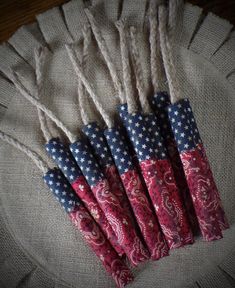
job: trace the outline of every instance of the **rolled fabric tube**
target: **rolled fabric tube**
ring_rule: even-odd
[[[185,99],[185,108],[188,112],[188,118],[190,121],[191,126],[194,133],[194,140],[200,153],[199,154],[203,164],[204,169],[204,173],[207,175],[211,182],[211,184],[213,188],[214,194],[216,198],[215,201],[216,201],[215,208],[217,219],[219,220],[219,224],[221,229],[224,230],[229,228],[229,224],[223,208],[221,199],[215,182],[214,179],[212,171],[210,167],[209,161],[206,155],[206,152],[202,142],[196,122],[190,103],[188,99]]]
[[[118,242],[122,247],[131,263],[131,264],[135,266],[142,262],[146,261],[149,257],[148,250],[144,246],[137,234],[132,224],[129,216],[123,208],[120,203],[118,199],[112,192],[108,182],[106,178],[102,172],[94,156],[91,152],[91,147],[83,141],[76,141],[70,145],[70,149],[72,153],[88,183],[92,191],[105,215],[115,232],[118,238]]]
[[[149,251],[150,251],[151,259],[156,260],[160,258],[168,255],[168,247],[166,243],[163,235],[158,224],[157,219],[152,210],[148,199],[146,196],[146,190],[143,185],[138,172],[133,161],[130,149],[127,144],[125,137],[122,132],[121,128],[117,127],[111,128],[105,130],[104,134],[107,140],[111,152],[117,168],[121,177],[122,182],[126,192],[142,234]]]
[[[99,205],[84,177],[75,160],[72,154],[68,148],[57,138],[53,138],[47,142],[45,146],[47,152],[52,158],[59,167],[67,179],[70,183],[76,193],[80,198],[90,213],[102,230],[104,234],[110,242],[111,244],[120,256],[124,255],[124,252],[120,245],[117,242],[117,237]]]
[[[132,281],[133,277],[131,272],[128,268],[121,260],[118,255],[104,235],[101,230],[82,203],[63,174],[58,168],[54,168],[45,173],[43,177],[45,182],[53,193],[64,209],[67,213],[73,223],[80,231],[84,238],[86,242],[101,261],[103,265],[107,272],[111,275],[115,282],[118,287],[123,287]]]
[[[174,104],[168,106],[168,114],[171,125],[183,165],[185,174],[193,201],[200,228],[203,238],[207,241],[216,240],[222,238],[221,228],[228,227],[228,223],[223,209],[221,203],[218,190],[217,190],[207,158],[206,158],[203,146],[192,112],[188,99],[182,99]]]
[[[119,106],[119,113],[124,125],[126,128],[133,146],[136,152],[144,180],[147,186],[150,197],[153,203],[158,220],[168,245],[170,249],[177,248],[189,243],[193,243],[193,237],[189,225],[179,194],[174,178],[173,172],[165,150],[164,144],[160,136],[159,131],[153,131],[157,129],[156,123],[152,123],[155,118],[154,114],[144,115],[140,112],[137,112],[132,114],[128,113],[127,107],[126,103]]]
[[[162,135],[167,152],[171,163],[175,178],[177,186],[181,195],[183,199],[183,203],[186,209],[190,224],[191,227],[194,234],[197,234],[200,230],[193,203],[191,196],[185,176],[183,167],[177,147],[171,128],[170,122],[168,118],[167,108],[170,103],[170,98],[168,92],[158,92],[152,97],[151,102],[152,107],[155,114],[157,118],[157,122],[159,126],[161,135]]]
[[[220,228],[223,230],[229,228],[229,224],[222,205],[220,196],[214,180],[214,179],[206,153],[198,130],[196,121],[193,114],[189,99],[185,98],[187,99],[182,99],[175,105],[179,108],[181,108],[180,111],[177,110],[173,112],[176,117],[175,112],[181,113],[186,116],[187,114],[187,122],[190,127],[190,130],[193,137],[192,142],[193,140],[194,148],[197,152],[198,162],[202,163],[201,164],[201,168],[209,184],[207,190],[210,195],[211,199],[213,199],[214,207],[214,211],[217,218],[219,222]],[[176,137],[180,152],[187,150],[191,146],[190,143],[185,142],[183,147],[178,141],[180,141],[179,137],[174,136]],[[188,133],[188,129],[184,129],[186,128],[182,126],[182,130],[186,130],[186,132],[180,132],[183,133]],[[170,116],[170,110],[169,112],[170,106],[168,109]],[[176,108],[172,107],[174,111],[174,109]],[[184,114],[181,111],[183,110]],[[178,121],[178,118],[175,119]],[[185,139],[188,140],[190,141],[190,139]],[[175,130],[172,131],[175,132]],[[189,145],[189,147],[186,146]],[[183,107],[178,107],[181,106]]]
[[[128,213],[133,222],[130,205],[128,200],[119,175],[118,171],[116,167],[106,140],[104,136],[103,131],[95,121],[84,126],[82,130],[88,138],[93,150],[95,156],[103,173],[107,179],[109,183],[112,193],[117,197],[126,213]]]

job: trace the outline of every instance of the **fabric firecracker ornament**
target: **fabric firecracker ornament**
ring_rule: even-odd
[[[177,186],[182,196],[183,202],[185,206],[191,227],[193,232],[197,234],[199,230],[199,226],[196,215],[191,196],[189,190],[187,182],[185,176],[183,167],[177,147],[171,128],[170,122],[168,117],[167,108],[170,103],[169,96],[167,92],[157,92],[152,99],[151,103],[156,116],[157,122],[159,126],[161,135],[162,135],[164,142],[172,167],[176,181]]]
[[[170,99],[172,104],[168,106],[168,116],[171,124],[171,128],[173,132],[183,166],[188,185],[190,191],[198,221],[203,238],[207,241],[216,240],[222,238],[222,228],[229,227],[224,213],[216,186],[204,150],[192,112],[188,99],[181,99],[179,86],[171,49],[171,45],[167,29],[167,12],[166,7],[160,5],[158,9],[159,25],[160,42],[164,65],[169,85],[170,93]]]
[[[93,150],[93,152],[103,173],[108,181],[112,191],[116,196],[120,202],[123,208],[132,220],[133,224],[134,222],[133,217],[129,203],[126,195],[120,180],[120,177],[116,168],[110,152],[104,137],[102,129],[99,126],[98,122],[91,119],[88,114],[86,107],[91,103],[87,103],[87,94],[83,86],[81,79],[78,78],[78,104],[81,118],[82,122],[82,130],[89,140],[89,142]],[[91,43],[92,38],[91,35],[91,30],[89,25],[85,25],[83,28],[83,34],[84,38],[83,43],[83,51],[80,56],[80,63],[85,71],[86,69],[86,61],[89,54],[89,50]]]
[[[118,238],[118,242],[122,247],[126,254],[132,265],[136,266],[141,262],[145,261],[149,258],[148,252],[143,245],[134,228],[132,224],[129,216],[123,208],[117,198],[112,192],[107,179],[102,172],[95,158],[91,152],[92,150],[90,146],[81,141],[77,141],[70,145],[70,149],[88,183],[96,198],[100,206],[112,227]]]
[[[150,103],[155,114],[157,118],[157,125],[159,126],[161,135],[164,141],[164,144],[168,153],[169,159],[171,163],[175,178],[177,186],[182,197],[184,206],[185,206],[190,225],[194,234],[198,234],[199,228],[197,219],[192,201],[182,165],[173,134],[171,130],[166,108],[170,103],[169,95],[166,91],[165,84],[166,81],[164,67],[162,61],[162,57],[160,49],[160,42],[158,29],[157,10],[157,4],[155,0],[151,0],[149,10],[149,32],[150,52],[151,80],[154,91],[154,96],[150,99]],[[171,18],[169,17],[169,22]]]
[[[108,128],[103,131],[94,123],[86,125],[85,132],[89,138],[91,143],[96,151],[96,155],[99,160],[100,157],[100,166],[114,167],[115,171],[117,168],[121,177],[121,181],[131,205],[136,219],[145,242],[148,248],[151,258],[155,260],[168,255],[168,249],[161,231],[148,199],[145,193],[146,193],[144,186],[143,186],[138,172],[134,164],[128,144],[122,130],[113,123],[110,119],[110,117],[101,104],[96,98],[97,98],[94,92],[90,86],[75,56],[74,50],[70,47],[67,48],[72,62],[79,78],[83,79],[83,83],[92,98],[95,99],[96,106],[100,113],[103,117],[108,127]],[[81,111],[85,108],[80,103],[80,107]],[[80,102],[85,100],[80,97]],[[81,114],[84,114],[84,110]]]
[[[49,170],[43,177],[46,183],[55,196],[67,213],[72,222],[80,231],[88,244],[99,258],[104,266],[106,270],[113,278],[118,288],[119,287],[123,287],[133,280],[133,276],[132,276],[130,271],[120,259],[115,251],[101,231],[99,227],[83,205],[78,197],[77,197],[69,183],[66,179],[63,174],[58,168],[54,168]]]
[[[123,131],[118,127],[113,128],[105,129],[105,135],[110,148],[122,181],[124,187],[138,223],[144,239],[153,260],[156,260],[163,257],[168,255],[168,248],[157,221],[153,213],[146,194],[145,188],[142,183],[142,179],[140,178],[139,173],[133,160],[132,152],[127,144]]]
[[[205,151],[204,147],[202,143],[191,107],[188,99],[182,99],[168,107],[168,112],[169,118],[174,135],[183,165],[188,184],[197,213],[202,234],[205,239],[209,241],[215,238],[214,232],[218,225],[221,230],[228,228],[229,225],[222,206],[218,190],[215,183]],[[208,224],[207,217],[209,221]]]
[[[1,131],[0,132],[0,138],[4,141],[10,144],[24,153],[31,158],[38,167],[44,173],[43,179],[56,198],[62,206],[75,226],[79,229],[86,242],[101,261],[105,269],[112,277],[118,287],[123,287],[133,280],[132,272],[128,268],[121,260],[116,252],[110,244],[110,243],[103,234],[101,230],[82,203],[63,174],[60,169],[56,168],[50,169],[42,158],[34,151],[17,140]]]
[[[124,252],[120,245],[117,242],[117,238],[110,224],[106,218],[84,177],[75,160],[69,149],[64,146],[61,141],[57,138],[53,138],[47,142],[46,146],[46,150],[53,159],[57,164],[67,179],[70,183],[73,189],[83,202],[86,207],[97,223],[101,228],[103,232],[114,248],[121,257],[124,253]]]
[[[123,287],[133,280],[133,276],[132,276],[130,271],[120,259],[119,259],[117,254],[101,231],[99,227],[79,200],[73,190],[69,183],[66,179],[63,174],[59,169],[56,168],[48,171],[44,176],[44,179],[49,188],[51,189],[57,199],[61,204],[69,216],[74,225],[80,230],[86,241],[98,257],[99,257],[108,273],[112,276],[116,283],[117,287]]]
[[[160,127],[158,120],[156,116],[153,112],[147,98],[147,91],[145,83],[143,76],[142,66],[139,60],[140,56],[139,50],[137,44],[137,38],[135,26],[130,28],[131,50],[132,58],[135,74],[137,86],[137,89],[139,93],[139,99],[142,110],[143,115],[149,134],[151,137],[151,143],[154,149],[155,156],[158,161],[159,166],[162,171],[163,175],[166,173],[168,174],[168,178],[172,180],[171,189],[174,185],[175,189],[171,196],[172,198],[172,203],[178,203],[178,210],[180,211],[181,217],[179,217],[179,224],[182,230],[180,233],[181,237],[182,245],[187,244],[192,244],[194,241],[193,237],[189,223],[180,193],[176,182],[175,177],[170,159],[162,135]],[[170,185],[169,188],[170,191]]]
[[[113,159],[102,130],[95,121],[83,126],[83,131],[88,138],[91,146],[92,146],[94,154],[95,155],[101,169],[108,181],[112,192],[118,199],[121,205],[125,211],[132,220],[132,216],[131,212],[130,205],[125,192],[119,175]]]

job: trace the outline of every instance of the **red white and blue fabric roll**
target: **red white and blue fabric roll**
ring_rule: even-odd
[[[168,106],[168,113],[171,125],[183,165],[186,177],[191,194],[203,237],[206,241],[210,241],[222,238],[221,230],[229,227],[225,214],[221,204],[221,200],[213,177],[197,127],[190,104],[188,99],[182,99],[174,104]]]
[[[86,242],[98,257],[100,259],[106,270],[114,279],[117,287],[123,287],[133,280],[133,277],[130,270],[128,268],[121,260],[118,255],[104,235],[96,223],[87,210],[83,205],[81,201],[75,193],[73,189],[68,181],[63,174],[59,168],[55,168],[49,170],[43,177],[45,182],[48,186],[64,209],[68,214],[71,220],[75,226],[79,229],[83,236]]]
[[[168,245],[170,249],[177,248],[189,243],[193,243],[193,237],[180,197],[178,189],[175,183],[174,177],[170,162],[167,158],[166,150],[157,126],[155,122],[156,118],[154,114],[150,114],[146,116],[139,112],[132,114],[128,113],[127,107],[126,103],[119,106],[119,112],[128,133],[133,146],[137,155],[143,176],[148,189],[149,194],[153,203],[158,220]]]
[[[154,95],[151,102],[153,110],[157,118],[157,122],[159,126],[161,135],[162,135],[174,173],[175,178],[177,186],[181,195],[183,199],[183,203],[186,209],[190,224],[191,227],[194,234],[198,234],[199,230],[199,227],[195,211],[190,193],[185,176],[183,167],[177,147],[168,117],[167,107],[170,105],[170,98],[168,92],[159,92]]]
[[[116,167],[106,140],[102,130],[95,121],[88,124],[83,127],[83,131],[88,138],[91,145],[93,149],[94,154],[103,173],[108,181],[113,194],[117,197],[125,211],[127,212],[132,220],[131,208],[124,189],[121,182],[120,176]]]
[[[87,181],[92,190],[92,191],[105,215],[112,227],[115,232],[118,239],[118,242],[122,247],[131,264],[135,266],[149,258],[149,254],[147,249],[144,246],[137,234],[129,216],[123,208],[120,202],[116,196],[112,191],[108,181],[106,177],[105,177],[94,156],[92,153],[92,149],[88,143],[86,144],[82,141],[77,141],[70,145],[70,149],[76,161]]]
[[[119,244],[118,244],[116,235],[113,230],[110,224],[104,214],[92,192],[90,188],[76,162],[70,150],[57,138],[52,138],[45,146],[48,154],[52,157],[55,162],[59,167],[67,179],[70,183],[76,193],[80,198],[90,213],[101,228],[104,234],[110,242],[119,255],[121,256],[125,253]]]
[[[163,235],[161,231],[156,217],[152,210],[151,206],[148,199],[146,195],[146,190],[143,185],[141,179],[133,161],[130,149],[127,144],[127,141],[121,128],[117,127],[114,128],[106,129],[104,133],[117,168],[121,177],[122,182],[126,192],[142,234],[151,256],[151,259],[156,260],[160,258],[168,255],[168,247],[166,243]]]

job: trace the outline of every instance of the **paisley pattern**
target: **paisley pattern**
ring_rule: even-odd
[[[147,185],[149,193],[155,209],[156,214],[158,217],[159,223],[165,236],[167,242],[170,249],[178,248],[186,244],[194,243],[193,237],[179,194],[177,187],[176,188],[174,177],[171,166],[168,160],[157,160],[153,159],[151,160],[145,160],[140,163],[141,169]]]
[[[117,259],[116,259],[112,261],[111,266],[111,271],[114,271],[114,273],[112,273],[112,277],[114,278],[116,282],[118,287],[123,287],[129,283],[129,282],[133,281],[133,276],[131,275],[129,270],[125,269],[125,266],[123,266],[123,262],[121,260]]]
[[[215,187],[210,174],[205,172],[205,158],[203,161],[201,152],[197,148],[189,151],[186,151],[180,154],[189,188],[192,196],[193,202],[199,223],[201,232],[203,237],[206,241],[210,241],[215,240],[222,238],[222,235],[219,223],[217,219],[218,198],[214,192]]]
[[[84,132],[88,138],[94,154],[103,174],[108,181],[113,194],[117,197],[126,213],[128,213],[130,218],[132,218],[132,216],[130,212],[130,206],[121,182],[120,177],[114,162],[108,143],[104,134],[104,130],[100,128],[97,122],[91,122],[83,127]],[[112,144],[117,141],[114,136],[111,140]],[[133,219],[132,219],[133,223],[134,223]]]
[[[188,186],[185,176],[183,167],[177,147],[174,139],[170,137],[169,137],[165,143],[168,153],[169,157],[172,167],[177,186],[179,190],[179,192],[183,201],[182,201],[186,211],[190,224],[193,234],[198,234],[200,229],[199,226],[192,199]]]
[[[190,191],[201,230],[204,239],[208,241],[217,239],[222,237],[221,230],[229,227],[221,202],[217,188],[213,178],[212,172],[209,165],[202,142],[192,110],[190,103],[188,99],[181,99],[168,107],[168,114],[175,140],[176,140],[181,159],[184,165],[184,170]],[[216,233],[213,235],[213,230]]]
[[[118,287],[123,287],[130,282],[133,278],[131,272],[124,263],[122,263],[118,255],[102,232],[100,228],[86,209],[68,181],[63,174],[61,170],[57,168],[54,168],[49,170],[44,174],[43,178],[45,182],[56,198],[67,213],[71,220],[80,231],[87,243],[93,251],[99,258],[104,266],[106,270],[114,279]],[[84,184],[78,183],[79,186]]]
[[[119,243],[122,247],[125,252],[131,263],[135,266],[144,261],[148,259],[149,255],[148,251],[146,249],[137,235],[129,217],[129,216],[121,206],[117,198],[111,191],[107,180],[102,180],[97,183],[96,186],[92,187],[92,190],[100,206],[108,220],[112,226],[118,238]]]
[[[156,260],[160,258],[168,255],[168,248],[165,241],[164,236],[163,236],[156,218],[153,213],[148,200],[145,193],[145,190],[140,179],[137,170],[130,170],[121,175],[122,182],[126,190],[127,195],[130,202],[138,224],[146,244],[149,250],[151,255],[151,259]]]
[[[142,235],[150,253],[151,259],[156,260],[164,256],[168,255],[168,247],[166,244],[155,215],[151,208],[148,198],[146,196],[146,189],[143,185],[142,178],[140,178],[140,174],[135,167],[137,166],[134,161],[131,149],[128,145],[128,141],[121,127],[115,127],[107,129],[104,133],[117,168],[117,170],[110,167],[110,175],[118,170],[121,177],[122,183],[126,193],[128,200],[126,199],[126,203],[129,201]],[[115,186],[111,188],[114,191]],[[112,178],[109,179],[113,182]],[[120,183],[116,184],[120,186]]]
[[[197,146],[199,156],[200,155],[202,166],[203,166],[205,175],[210,179],[211,189],[211,191],[210,189],[213,198],[216,203],[216,207],[215,210],[216,216],[219,222],[220,228],[222,230],[228,229],[229,228],[229,224],[223,208],[220,196],[213,176],[205,150],[202,144],[198,144]]]
[[[157,122],[160,128],[160,132],[164,140],[165,148],[166,146],[168,156],[171,163],[175,178],[177,187],[182,198],[184,207],[185,207],[190,224],[192,230],[195,235],[199,233],[199,226],[195,211],[190,193],[184,173],[182,164],[177,147],[172,131],[170,122],[168,117],[167,108],[170,104],[170,98],[168,93],[164,91],[155,94],[152,98],[151,103],[154,111],[157,118]]]
[[[179,194],[169,160],[167,158],[167,152],[164,146],[163,139],[160,134],[156,116],[152,113],[144,115],[140,110],[134,113],[128,113],[128,109],[126,104],[121,104],[118,109],[120,116],[127,131],[129,138],[137,156],[140,165],[142,169],[142,173],[148,189],[151,198],[154,203],[160,225],[164,227],[167,232],[165,236],[168,243],[169,248],[176,248],[188,243],[188,239],[191,238],[189,243],[193,243],[193,238],[185,212]]]
[[[79,229],[88,244],[102,262],[104,266],[108,273],[112,276],[116,283],[117,287],[123,287],[132,281],[133,277],[131,272],[128,268],[119,258],[117,254],[92,218],[86,210],[81,204],[77,209],[70,213],[69,214],[70,217],[75,226]]]
[[[116,196],[120,203],[122,207],[129,216],[132,222],[133,224],[134,222],[133,218],[130,212],[131,211],[130,204],[127,197],[126,193],[123,187],[122,182],[120,178],[119,174],[115,165],[110,165],[112,166],[106,166],[103,172],[106,177],[107,180],[111,189],[112,193]]]
[[[104,234],[110,242],[114,248],[120,256],[124,255],[124,251],[118,243],[116,235],[113,230],[111,226],[100,207],[84,177],[82,176],[81,176],[75,180],[72,184],[72,186],[77,195],[81,198],[84,204],[92,216],[101,228]]]
[[[92,153],[92,150],[88,143],[83,140],[79,140],[70,145],[70,149],[74,156],[76,161],[80,168],[95,197],[103,212],[107,219],[110,218],[114,222],[118,224],[118,230],[114,231],[118,239],[122,239],[120,234],[124,235],[123,241],[119,243],[130,260],[134,266],[136,265],[144,260],[148,259],[148,251],[144,247],[137,235],[134,227],[129,216],[123,208],[121,204],[116,196],[112,191],[109,185],[109,183],[102,171],[95,157]],[[143,249],[136,250],[133,245],[133,241],[136,237],[140,243],[139,247],[143,247]],[[131,253],[136,257],[130,258]]]

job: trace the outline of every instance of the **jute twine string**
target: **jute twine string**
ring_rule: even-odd
[[[11,70],[12,81],[22,96],[24,97],[36,107],[44,112],[58,127],[62,130],[72,143],[76,141],[78,137],[78,136],[72,133],[66,126],[54,113],[38,100],[35,96],[31,95],[31,94],[27,89],[22,83],[19,79],[19,78],[16,72],[12,71]]]
[[[84,125],[86,125],[91,122],[89,115],[86,110],[86,96],[87,98],[86,92],[83,85],[82,81],[79,76],[78,79],[78,103],[82,121]],[[81,65],[84,71],[86,70],[86,66],[89,55],[89,49],[91,41],[91,30],[89,25],[85,25],[82,30],[83,36],[83,51],[81,57]]]
[[[92,86],[87,78],[84,73],[80,63],[74,49],[73,49],[71,45],[66,45],[67,52],[70,58],[72,64],[77,75],[81,80],[86,89],[93,101],[96,106],[97,109],[102,116],[108,128],[112,128],[114,125],[114,121],[107,112],[104,108],[100,100],[94,91],[93,87]]]
[[[121,103],[124,103],[125,101],[122,84],[120,79],[116,68],[109,53],[107,45],[97,24],[92,14],[89,9],[85,9],[86,14],[88,18],[92,30],[98,45],[99,49],[103,56],[109,70],[112,79],[116,90],[117,90]]]
[[[151,74],[151,78],[154,91],[155,94],[163,90],[163,84],[165,80],[165,76],[160,47],[160,40],[158,28],[158,21],[157,16],[158,12],[157,5],[157,1],[155,0],[151,0],[150,4],[149,13],[150,35],[149,33],[150,50],[150,54]]]
[[[184,10],[183,9],[184,1],[182,0],[168,0],[168,7],[169,5],[168,14],[168,33],[170,38],[172,38],[172,36],[175,31],[176,26],[180,11]]]
[[[131,28],[130,26],[130,30],[131,48],[132,46],[131,52],[133,61],[133,65],[135,73],[137,88],[139,94],[139,98],[143,113],[151,113],[151,108],[148,101],[147,92],[146,86],[144,82],[142,66],[141,64],[139,50],[137,46],[137,39],[136,28],[132,26]]]
[[[118,20],[115,24],[119,32],[120,42],[121,58],[122,62],[123,78],[124,91],[125,90],[126,101],[128,105],[128,112],[131,113],[135,113],[138,109],[137,103],[136,103],[132,81],[131,76],[131,71],[130,60],[127,41],[127,30],[125,26],[125,19],[120,19],[122,20]]]
[[[40,98],[42,94],[43,80],[43,76],[42,69],[45,58],[45,51],[44,47],[40,47],[40,48],[35,50],[35,61],[36,67],[35,71],[36,75],[37,95],[37,99],[41,99]],[[40,127],[46,141],[48,141],[53,137],[51,133],[50,132],[45,114],[41,109],[37,108],[39,121],[40,123]]]
[[[32,159],[32,160],[43,173],[45,173],[49,170],[48,166],[44,160],[43,160],[39,154],[32,150],[27,146],[22,143],[18,140],[2,131],[0,131],[0,139],[16,148],[24,153],[29,157]]]
[[[181,97],[180,96],[180,92],[179,85],[174,64],[173,62],[173,58],[170,41],[167,32],[168,34],[167,27],[167,8],[163,5],[162,5],[158,7],[159,26],[160,42],[160,43],[163,60],[166,74],[168,82],[170,93],[170,99],[172,103],[174,103],[178,101]]]

